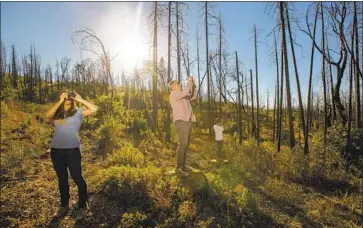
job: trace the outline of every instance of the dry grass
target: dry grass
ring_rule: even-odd
[[[84,176],[89,185],[91,213],[83,223],[75,224],[73,219],[67,217],[58,224],[63,227],[110,227],[114,226],[135,227],[219,227],[239,227],[243,225],[249,227],[358,227],[362,225],[359,215],[362,211],[362,204],[359,189],[359,179],[339,168],[333,170],[330,165],[337,159],[335,151],[328,151],[325,170],[319,160],[321,153],[320,147],[315,146],[319,138],[312,137],[313,141],[308,172],[304,171],[304,158],[299,148],[292,152],[284,145],[280,153],[275,153],[275,145],[267,141],[261,143],[259,148],[254,140],[245,140],[241,146],[237,145],[233,136],[226,135],[224,148],[230,162],[226,164],[212,164],[208,161],[215,156],[215,146],[213,140],[208,140],[205,132],[192,131],[192,143],[187,161],[189,165],[199,170],[190,180],[183,183],[174,177],[166,177],[162,174],[173,167],[175,158],[171,156],[175,148],[175,131],[173,135],[174,142],[169,150],[154,134],[139,140],[137,147],[124,152],[117,150],[109,155],[114,157],[111,163],[97,153],[99,142],[102,138],[90,123],[81,133]],[[41,122],[34,118],[48,107],[25,104],[13,104],[12,109],[2,106],[2,117],[1,134],[2,138],[1,197],[0,227],[46,227],[58,206],[58,193],[56,177],[47,152],[51,126],[46,122]],[[74,203],[77,199],[77,188],[71,180],[71,199]],[[125,145],[124,140],[132,139],[126,135],[121,139],[115,138],[115,146]],[[140,159],[135,159],[133,151],[139,153]],[[126,165],[120,166],[116,161],[121,159]],[[265,136],[268,131],[261,131]],[[197,189],[204,189],[200,193]]]

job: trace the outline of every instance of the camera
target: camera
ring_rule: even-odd
[[[72,91],[70,91],[69,90],[67,99],[74,99],[76,97],[76,93]]]
[[[194,84],[194,78],[191,76],[187,76],[187,81],[185,82],[187,82],[191,79]]]
[[[75,99],[76,95],[76,93],[72,91],[71,91],[66,90],[62,91],[62,93],[65,92],[67,92],[67,97],[66,95],[65,100]]]

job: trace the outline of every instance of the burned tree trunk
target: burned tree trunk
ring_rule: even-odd
[[[283,49],[284,62],[285,70],[286,90],[287,96],[287,105],[289,121],[290,148],[293,149],[295,146],[295,139],[293,125],[292,109],[291,102],[290,81],[289,77],[288,60],[286,44],[285,24],[284,11],[284,3],[280,1],[280,13],[281,29],[282,33]]]
[[[257,125],[255,137],[257,141],[258,143],[259,141],[259,131],[260,127],[259,122],[259,99],[258,82],[258,64],[257,47],[257,36],[256,25],[254,25],[254,41],[255,59],[255,65],[256,83],[256,117],[256,121]]]
[[[242,137],[243,139],[242,130],[242,126],[241,109],[241,89],[239,72],[238,63],[238,57],[237,52],[235,52],[236,58],[236,68],[237,86],[238,86],[237,95],[238,99],[237,100],[237,119],[238,125],[239,139],[239,143],[241,146],[242,142]]]

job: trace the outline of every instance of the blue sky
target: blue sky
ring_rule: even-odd
[[[73,62],[78,61],[81,56],[78,45],[72,44],[71,35],[74,30],[86,27],[94,30],[104,43],[111,54],[118,54],[112,64],[116,74],[121,71],[123,61],[127,61],[129,53],[122,54],[124,49],[131,48],[127,45],[134,37],[129,34],[137,33],[143,48],[143,59],[147,59],[150,44],[150,29],[147,22],[147,18],[152,3],[126,2],[1,2],[1,38],[8,50],[13,43],[16,48],[18,56],[29,53],[30,43],[34,43],[37,53],[41,56],[43,66],[50,64],[55,67],[55,60],[65,56],[71,57]],[[266,36],[276,25],[277,15],[268,15],[266,11],[267,2],[220,2],[215,4],[215,14],[221,13],[228,43],[228,52],[234,56],[234,52],[238,50],[239,58],[244,64],[247,70],[254,69],[254,51],[252,33],[254,22],[259,30],[259,86],[260,93],[265,94],[267,89],[273,92],[276,75],[275,66],[271,61],[270,55],[273,50],[273,37],[266,38]],[[189,44],[191,48],[192,55],[196,57],[196,29],[199,24],[199,34],[201,38],[200,51],[203,62],[205,55],[204,19],[198,17],[201,3],[190,2],[189,9],[185,15],[185,19],[189,26],[187,30]],[[303,48],[296,47],[296,52],[302,89],[305,101],[309,72],[311,40],[300,32],[296,32],[297,41]],[[160,28],[159,39],[159,56],[166,56],[167,46],[167,30]],[[311,3],[303,2],[295,2],[295,11],[290,14],[299,17],[305,13],[306,7]],[[209,47],[214,51],[217,47],[216,28],[210,28],[211,34]],[[321,56],[317,53],[315,60],[314,76],[318,76],[320,69]],[[290,71],[292,94],[296,95],[295,77],[291,62]],[[321,80],[315,79],[314,90],[320,90]],[[234,57],[230,57],[230,63],[234,64]],[[193,74],[196,75],[196,64],[193,68]],[[83,57],[93,57],[84,53],[83,53]]]

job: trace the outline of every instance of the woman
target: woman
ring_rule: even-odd
[[[85,218],[87,211],[87,202],[88,198],[86,182],[82,176],[81,165],[81,161],[80,142],[78,134],[82,121],[83,117],[88,116],[97,111],[98,107],[83,99],[78,93],[63,91],[58,102],[46,113],[46,117],[54,121],[55,129],[55,133],[52,139],[51,146],[51,159],[55,170],[58,177],[58,181],[61,201],[61,205],[59,211],[53,216],[56,219],[63,217],[69,212],[69,197],[68,172],[67,168],[69,169],[72,179],[77,183],[79,200],[78,203],[78,208],[75,219],[78,220]],[[77,108],[76,102],[83,104],[87,108]]]

